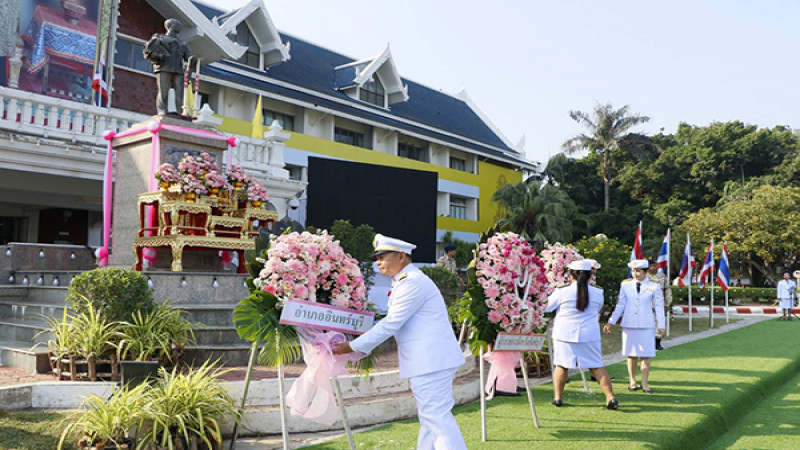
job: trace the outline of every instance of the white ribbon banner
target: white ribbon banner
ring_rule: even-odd
[[[529,351],[541,351],[546,338],[546,336],[542,334],[529,334],[507,333],[498,333],[492,351],[520,351],[524,352]]]
[[[299,300],[289,300],[284,306],[280,318],[280,323],[292,325],[340,332],[348,334],[362,334],[372,327],[375,314],[323,304]]]

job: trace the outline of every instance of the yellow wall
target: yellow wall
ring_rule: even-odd
[[[501,184],[522,182],[522,172],[485,162],[479,162],[477,175],[440,166],[387,154],[371,150],[339,143],[316,137],[290,132],[291,138],[285,142],[287,146],[304,151],[332,156],[351,161],[418,170],[436,172],[441,179],[479,187],[480,192],[479,205],[479,220],[475,221],[445,217],[437,217],[437,225],[439,229],[476,233],[484,232],[496,222],[497,205],[490,199]],[[252,128],[251,122],[222,117],[223,123],[218,129],[227,132],[250,136]]]

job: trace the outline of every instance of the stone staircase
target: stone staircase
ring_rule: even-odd
[[[49,246],[37,244],[12,244],[0,247],[0,366],[16,367],[29,372],[45,373],[50,371],[46,343],[50,336],[46,331],[48,327],[45,317],[61,318],[67,304],[65,300],[68,286],[74,276],[93,267],[94,259],[89,249],[75,246]],[[232,311],[241,299],[249,294],[244,285],[245,275],[230,273],[144,272],[154,290],[153,297],[158,303],[167,300],[185,311],[186,318],[197,324],[195,331],[196,343],[186,349],[184,357],[188,362],[219,359],[224,365],[247,365],[249,342],[239,339],[232,322]],[[63,270],[75,266],[80,266],[78,270]],[[45,257],[38,257],[43,250]]]

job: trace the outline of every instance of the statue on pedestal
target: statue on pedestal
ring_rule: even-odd
[[[165,21],[166,34],[154,34],[144,47],[143,52],[144,57],[153,64],[157,80],[158,91],[157,98],[157,110],[159,115],[166,115],[170,110],[167,104],[168,94],[171,87],[175,92],[175,112],[180,113],[183,99],[185,65],[191,56],[191,52],[188,45],[177,36],[181,30],[181,23],[176,19],[172,18]]]

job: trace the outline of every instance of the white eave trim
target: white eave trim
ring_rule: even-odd
[[[489,118],[485,113],[483,113],[469,96],[466,91],[466,87],[462,85],[461,89],[455,94],[452,96],[461,100],[469,106],[473,111],[508,147],[519,151],[518,144],[511,142]],[[524,155],[524,153],[520,151],[520,155]]]
[[[272,65],[287,61],[291,58],[290,53],[290,45],[282,42],[279,34],[262,0],[251,0],[248,4],[234,12],[227,19],[220,27],[225,36],[236,32],[236,28],[242,21],[250,21],[254,14],[258,15],[253,19],[259,23],[253,24],[249,27],[259,44],[260,50]],[[278,59],[265,56],[268,54],[277,52]],[[214,18],[215,23],[217,18]]]

